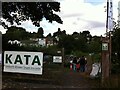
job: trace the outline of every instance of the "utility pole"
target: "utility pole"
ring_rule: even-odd
[[[113,27],[113,23],[112,25],[113,21],[113,17],[112,19],[113,14],[112,11],[113,13],[112,8],[113,8],[112,4],[112,0],[107,0],[107,11],[106,26],[106,37],[102,38],[102,63],[101,61],[102,67],[102,81],[101,79],[102,83],[102,86],[106,80],[109,80],[109,78],[111,70],[111,31]]]
[[[111,40],[111,32],[113,29],[113,9],[112,0],[107,0],[107,12],[106,27],[106,37],[102,38],[102,63],[101,61],[102,65],[102,78],[101,82],[102,80],[102,85],[103,85],[105,81],[109,80],[110,75],[111,71],[111,55],[112,51],[111,47],[112,49]]]
[[[109,22],[109,27],[108,27],[110,31],[109,30],[109,55],[110,61],[109,65],[110,69],[110,75],[111,73],[111,62],[112,48],[112,36],[111,38],[112,32],[111,31],[113,31],[113,4],[112,0],[110,0],[109,14],[108,18],[109,18],[108,24]]]
[[[101,77],[102,81],[101,79],[103,85],[105,81],[109,79],[109,69],[110,71],[109,64],[110,62],[108,61],[110,60],[109,55],[110,55],[109,52],[110,47],[109,46],[109,37],[106,37],[102,38],[102,63],[101,61],[102,67],[102,79]]]

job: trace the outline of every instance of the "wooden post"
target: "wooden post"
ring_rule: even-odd
[[[109,69],[110,71],[109,66],[109,62],[110,64],[109,59],[110,59],[109,54],[110,56],[109,51],[110,47],[109,46],[109,38],[107,37],[103,38],[102,39],[102,63],[101,61],[102,67],[102,78],[101,82],[102,80],[102,85],[103,85],[105,81],[109,79]]]
[[[111,40],[112,42],[111,37],[111,32],[109,32],[109,71],[111,75],[111,61],[112,49]]]

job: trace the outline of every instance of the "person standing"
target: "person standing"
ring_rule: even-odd
[[[80,62],[80,70],[81,72],[85,72],[85,66],[87,62],[86,61],[84,56],[83,55],[80,59],[79,64]]]
[[[80,58],[77,58],[77,65],[76,63],[77,72],[81,71],[80,70],[80,63],[79,62]]]
[[[78,58],[74,57],[73,62],[73,70],[76,71],[76,69],[77,59]]]

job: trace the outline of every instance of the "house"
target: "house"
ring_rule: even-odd
[[[9,40],[8,43],[12,44],[16,44],[20,45],[21,43],[21,42],[17,40],[11,41],[13,40]]]
[[[46,46],[46,39],[44,38],[39,38],[38,40],[38,44],[42,46]]]
[[[46,37],[46,46],[48,47],[49,46],[53,46],[53,38],[49,37]]]
[[[31,46],[34,46],[39,47],[40,46],[45,47],[46,46],[47,47],[52,46],[57,44],[54,42],[52,37],[47,37],[45,38],[31,38],[28,40],[24,40],[20,41],[16,40],[12,41],[13,40],[9,40],[8,43],[13,44],[17,44],[21,46],[27,46],[25,45],[29,46],[27,45]]]

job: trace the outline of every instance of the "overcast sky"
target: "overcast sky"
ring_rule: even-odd
[[[56,0],[60,2],[60,7],[61,12],[57,13],[61,18],[63,20],[63,24],[59,24],[55,22],[52,23],[52,24],[45,20],[41,21],[41,27],[43,27],[45,36],[50,33],[52,34],[58,30],[58,28],[61,28],[61,30],[66,30],[67,35],[68,34],[71,34],[76,31],[77,33],[81,32],[85,30],[89,30],[92,35],[98,35],[96,36],[104,35],[106,30],[105,31],[106,15],[105,9],[106,3],[107,0]],[[25,21],[27,22],[23,22],[21,26],[27,30],[27,31],[32,32],[37,32],[38,28],[33,25],[32,24],[30,21]],[[118,1],[120,1],[120,0],[113,0],[113,19],[114,17],[116,21],[117,20],[118,12],[117,7],[118,9]],[[2,31],[2,33],[5,33],[6,31],[1,25],[0,27],[0,31]]]

